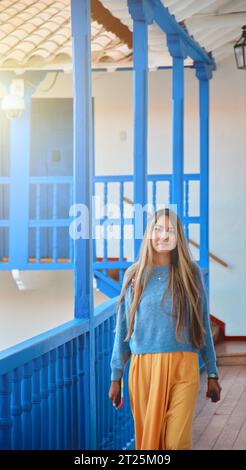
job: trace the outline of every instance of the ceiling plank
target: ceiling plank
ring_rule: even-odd
[[[235,26],[235,27],[239,26],[239,27],[246,23],[246,13],[231,13],[218,15],[210,14],[193,16],[185,22],[187,27],[192,35],[198,32],[208,28],[215,28],[220,27],[229,28]]]
[[[191,4],[177,12],[177,15],[175,14],[177,21],[182,21],[187,19],[198,13],[199,13],[205,9],[205,8],[214,4],[216,0],[205,0],[201,2],[196,1],[198,0],[194,0]]]
[[[209,50],[215,51],[217,49],[228,43],[229,41],[233,41],[234,39],[235,43],[237,39],[237,35],[238,31],[237,28],[233,28],[230,30],[224,31],[224,34],[222,34],[218,37],[214,38],[212,34],[211,37],[211,39],[209,41],[205,42],[205,47]]]

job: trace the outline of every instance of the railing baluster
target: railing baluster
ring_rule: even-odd
[[[156,209],[156,181],[152,181],[152,202],[154,209],[155,211]]]
[[[103,396],[106,396],[105,377],[105,365],[104,361],[105,349],[105,322],[103,322],[100,326],[100,347],[101,351],[100,358],[100,376],[101,388]],[[106,426],[107,426],[106,419],[106,412],[105,405],[102,409],[101,413],[102,417],[102,449],[106,448],[107,443]]]
[[[109,411],[109,432],[108,437],[109,445],[109,449],[113,449],[114,440],[113,427],[113,416],[112,403],[111,401],[108,401]],[[113,331],[114,327],[114,315],[112,315],[109,319],[109,351],[111,355],[114,339],[114,335]],[[111,380],[110,358],[108,359],[109,379],[109,386],[111,382]]]
[[[40,379],[41,361],[40,357],[33,360],[33,365],[32,388],[33,391],[32,396],[32,418],[33,440],[33,449],[37,450],[41,449],[41,402],[40,383]]]
[[[36,188],[36,220],[37,224],[36,231],[36,251],[35,249],[36,255],[36,262],[39,263],[40,261],[40,228],[38,223],[40,220],[40,185],[41,184],[37,183]]]
[[[107,218],[108,216],[108,210],[107,206],[108,200],[108,183],[106,182],[104,182],[104,226],[103,224],[104,229],[103,234],[104,232],[103,249],[103,261],[108,261],[108,242],[107,238],[108,228],[107,222],[105,225],[105,221],[108,222]],[[103,271],[104,274],[107,275],[107,269],[106,267]]]
[[[12,380],[13,386],[11,400],[11,414],[13,418],[12,447],[13,449],[20,450],[23,448],[22,437],[21,414],[22,412],[21,399],[21,386],[22,372],[22,368],[14,368],[12,376]]]
[[[69,236],[69,254],[70,262],[73,262],[74,255],[73,254],[73,241],[72,237]],[[69,209],[73,203],[73,186],[71,182],[70,181],[69,188]]]
[[[11,449],[11,435],[12,421],[10,413],[11,389],[10,374],[7,373],[0,376],[0,448],[4,450],[7,449]]]
[[[72,409],[72,379],[71,348],[71,340],[65,344],[64,369],[64,376],[65,398],[64,403],[65,417],[64,421],[65,437],[64,449],[71,449],[72,447],[71,439],[72,417],[71,413]]]
[[[52,253],[53,262],[57,263],[57,228],[58,227],[54,226],[52,228]],[[53,185],[52,210],[52,216],[54,222],[57,218],[57,185],[55,182]]]
[[[168,203],[171,204],[172,202],[172,176],[169,180],[169,192]]]
[[[85,378],[84,365],[85,343],[85,339],[86,341],[85,335],[81,335],[78,337],[77,352],[77,358],[78,380],[78,418],[77,416],[78,422],[78,449],[85,449],[85,405],[86,407],[85,398]]]
[[[57,406],[56,410],[57,414],[57,446],[59,450],[64,449],[64,392],[63,367],[64,345],[60,345],[58,349],[58,355],[56,375],[57,387],[56,385],[57,395]]]
[[[22,385],[22,407],[23,411],[22,415],[23,437],[23,448],[27,450],[32,450],[32,416],[31,412],[32,408],[32,363],[27,363],[24,365],[24,369]]]
[[[48,361],[49,357],[48,354],[44,354],[41,358],[41,403],[42,421],[41,432],[41,448],[46,450],[49,446],[49,417],[48,398],[49,394],[48,387]]]
[[[49,396],[48,400],[49,408],[49,449],[57,449],[56,434],[56,349],[53,350],[49,352],[49,357],[48,380],[49,386],[48,391],[49,389]]]
[[[121,181],[120,184],[120,261],[123,261],[124,259],[124,198],[124,182]],[[120,284],[122,283],[124,272],[123,274],[123,269],[119,269],[119,280]]]
[[[89,353],[90,349],[89,344],[90,346],[90,340],[89,333],[88,331],[85,335],[85,339],[84,362],[83,366],[84,374],[84,400],[86,400],[86,397],[89,397],[90,389],[90,360]],[[89,449],[91,444],[91,441],[90,434],[88,431],[90,428],[90,415],[89,411],[88,406],[85,405],[85,421],[84,426],[85,424],[84,431],[83,429],[85,436],[85,449]]]
[[[104,343],[104,349],[103,362],[105,370],[104,377],[105,375],[105,397],[107,397],[108,388],[110,383],[110,366],[109,368],[110,360],[109,354],[110,350],[110,324],[109,326],[110,320],[108,319],[103,323],[105,324]],[[111,444],[110,437],[110,415],[112,412],[110,406],[112,406],[108,399],[105,405],[106,411],[106,432],[105,449],[110,449]]]
[[[100,396],[101,386],[99,377],[100,369],[100,351],[99,336],[99,332],[100,326],[98,326],[95,330],[95,371],[96,393],[96,404],[95,402],[96,409],[96,415],[97,437],[97,449],[101,449],[101,443],[100,416],[101,412],[100,401]]]
[[[77,359],[77,341],[75,337],[72,342],[72,448],[74,449],[78,449],[78,382]]]
[[[188,218],[189,214],[189,180],[185,178],[184,185],[185,183],[185,205],[184,203],[185,209],[184,207],[185,213],[185,217]],[[186,219],[186,221],[184,225],[185,231],[185,235],[187,240],[188,240],[189,234],[189,227],[188,220]]]
[[[90,363],[89,350],[90,340],[88,326],[84,328],[82,321],[83,335],[77,325],[69,326],[67,331],[71,331],[70,337],[59,330],[56,338],[64,334],[65,342],[56,349],[49,349],[49,345],[54,344],[50,339],[55,337],[50,335],[42,340],[38,339],[38,348],[31,346],[28,355],[30,362],[20,364],[21,350],[16,355],[18,363],[14,369],[14,353],[8,373],[0,377],[0,448],[29,449],[60,449],[71,448],[91,449],[90,432],[90,410],[88,406],[88,400],[90,389]],[[115,317],[112,312],[107,315],[103,311],[103,320],[99,323],[97,316],[96,337],[96,416],[97,420],[96,425],[98,431],[96,444],[98,449],[119,449],[127,446],[131,439],[130,428],[127,417],[129,412],[129,406],[125,398],[125,407],[117,412],[108,397],[108,391],[110,384],[110,367],[109,362],[114,336],[113,332]],[[8,364],[6,357],[1,360],[2,371],[8,369]],[[26,360],[28,346],[26,344],[23,356]],[[74,327],[79,336],[74,337]],[[36,356],[38,351],[42,352],[40,356]],[[11,421],[11,412],[13,417]]]

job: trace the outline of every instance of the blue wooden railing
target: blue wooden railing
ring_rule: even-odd
[[[90,331],[89,320],[74,320],[8,349],[0,353],[0,449],[90,449],[90,406],[96,407],[96,426],[92,428],[96,436],[97,449],[126,449],[131,447],[134,439],[134,425],[131,412],[128,393],[128,378],[129,361],[126,366],[124,378],[124,406],[116,411],[108,396],[110,384],[110,361],[114,337],[116,299],[112,299],[95,309],[94,330]],[[95,334],[95,381],[91,377],[89,339],[90,334]],[[96,404],[90,401],[90,383],[95,383],[96,393]]]
[[[27,240],[22,243],[28,247],[28,259],[16,262],[13,255],[11,255],[8,242],[10,231],[16,233],[16,242],[18,247],[18,232],[15,228],[14,223],[9,213],[9,202],[11,186],[10,178],[0,176],[0,269],[21,269],[25,270],[42,269],[73,269],[73,245],[72,240],[69,236],[69,226],[72,220],[69,216],[69,209],[72,204],[72,177],[32,177],[28,179],[30,184],[29,193],[29,213],[28,228],[26,232]],[[133,217],[127,199],[133,200],[133,175],[111,176],[94,176],[94,194],[101,197],[102,205],[106,206],[108,202],[113,202],[110,198],[110,189],[114,191],[114,203],[117,199],[122,217],[113,218],[107,213],[95,219],[95,226],[103,226],[105,232],[110,224],[118,224],[121,236],[119,236],[117,261],[109,261],[108,257],[109,249],[109,241],[105,238],[102,244],[96,240],[94,247],[94,270],[99,282],[103,283],[108,277],[108,269],[119,269],[119,281],[122,282],[124,269],[131,265],[132,259],[126,259],[124,255],[125,251],[124,231],[128,225],[133,227]],[[172,174],[149,174],[148,179],[148,203],[152,204],[155,209],[159,203],[166,204],[171,203],[172,185]],[[201,219],[200,215],[190,215],[190,199],[192,182],[200,182],[200,174],[184,174],[184,210],[183,221],[186,237],[189,238],[189,228],[191,224],[200,224]],[[115,289],[115,296],[118,292],[118,284],[112,281],[109,290]],[[129,207],[129,215],[125,214],[127,206]],[[133,252],[133,239],[131,252]]]

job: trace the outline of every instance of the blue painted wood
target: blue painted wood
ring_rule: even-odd
[[[189,180],[185,180],[184,183],[184,215],[187,219],[189,215]],[[185,228],[185,234],[187,241],[189,238],[189,225],[186,221],[184,228]]]
[[[87,404],[86,395],[85,380],[86,382],[85,376],[84,361],[86,345],[86,336],[81,334],[78,338],[77,353],[78,380],[78,398],[79,396],[78,405],[78,449],[85,449],[86,447],[85,425],[86,417]]]
[[[183,45],[178,35],[172,34],[167,34],[167,43],[169,51],[172,56],[173,63],[172,86],[172,161],[173,165],[172,178],[172,192],[171,203],[177,205],[177,213],[183,221],[184,209],[184,185],[183,181],[184,165],[184,59],[185,55],[183,49]]]
[[[74,256],[73,241],[71,237],[69,237],[69,258],[71,263],[73,263]],[[71,207],[73,203],[73,186],[71,183],[69,187],[70,188],[69,195],[69,207]]]
[[[145,7],[145,3],[138,0],[128,0],[128,8],[133,20],[133,60],[134,64],[133,83],[133,104],[134,126],[134,158],[133,187],[134,197],[134,259],[138,256],[140,247],[145,229],[147,224],[147,215],[144,209],[147,203],[147,142],[148,120],[148,25],[153,21]]]
[[[23,448],[22,435],[21,416],[22,412],[21,397],[21,390],[22,368],[17,368],[13,370],[12,377],[12,383],[11,406],[11,414],[13,422],[12,439],[12,447],[17,450],[21,450]]]
[[[10,425],[11,421],[5,419],[13,413],[13,436],[17,435],[12,442],[1,442],[1,446],[17,448],[18,444],[18,438],[23,435],[23,449],[31,449],[48,448],[53,449],[76,448],[75,432],[73,428],[73,413],[76,408],[78,431],[78,448],[89,449],[90,445],[90,412],[88,404],[88,400],[90,389],[90,370],[89,363],[90,343],[89,339],[90,329],[87,321],[87,330],[80,334],[84,327],[84,322],[80,321],[80,325],[78,329],[78,321],[74,320],[74,329],[70,324],[69,329],[70,339],[63,341],[69,337],[66,324],[42,335],[42,342],[39,336],[0,353],[0,372],[8,370],[4,377],[9,376],[16,372],[13,376],[12,389],[8,382],[8,394],[6,391],[6,379],[4,383],[5,389],[0,388],[0,427],[6,441],[6,423]],[[100,348],[96,348],[96,360],[99,368],[96,375],[99,379],[96,384],[96,406],[99,410],[97,417],[101,431],[101,437],[97,442],[98,447],[115,448],[119,445],[125,445],[124,439],[130,439],[126,432],[126,420],[117,418],[117,437],[113,432],[112,424],[115,411],[108,397],[108,389],[110,382],[109,360],[111,356],[114,337],[112,333],[112,321],[118,296],[95,309],[95,329],[100,331]],[[21,427],[19,437],[17,434],[19,414],[21,409]],[[78,395],[74,394],[75,376],[77,377]],[[71,445],[65,445],[72,435]],[[78,400],[75,405],[72,398],[77,396]],[[9,401],[12,390],[12,403]],[[59,337],[64,338],[61,345]],[[64,440],[65,428],[67,435]],[[125,421],[124,429],[121,427]]]
[[[82,334],[83,334],[89,330],[89,321],[77,320],[74,319],[53,329],[32,338],[12,347],[6,349],[0,352],[0,374],[4,374],[11,371],[15,368],[21,366],[60,346],[63,347],[63,344]]]
[[[56,220],[57,216],[57,184],[55,184],[53,185],[52,204],[52,217],[54,221]],[[53,261],[56,262],[57,262],[57,230],[56,226],[54,226],[52,232],[52,253]]]
[[[33,271],[42,270],[47,270],[45,271],[54,270],[64,270],[73,269],[73,263],[64,263],[60,262],[56,263],[47,263],[43,261],[39,263],[29,263],[27,264],[26,262],[19,265],[18,264],[18,269],[21,270]],[[15,263],[0,263],[0,270],[7,271],[14,269],[17,269]]]
[[[98,351],[99,353],[98,357],[99,373],[99,379],[97,391],[97,398],[98,404],[99,406],[101,396],[105,396],[104,393],[105,392],[103,384],[104,376],[103,364],[104,356],[103,358],[104,348],[104,336],[103,327],[105,323],[105,322],[104,322],[97,327],[98,335],[98,339],[99,347]],[[98,442],[99,446],[100,449],[104,449],[105,443],[104,441],[105,437],[105,431],[104,427],[105,421],[105,408],[100,411],[100,409],[98,405],[99,420],[100,424],[99,425],[99,431],[100,441]]]
[[[61,450],[64,449],[64,436],[65,432],[64,427],[64,374],[63,360],[64,356],[64,345],[60,345],[58,349],[58,356],[56,374],[56,397],[57,429],[57,449]]]
[[[23,448],[28,450],[32,450],[33,446],[32,445],[32,435],[33,437],[32,428],[32,417],[31,413],[32,405],[32,363],[26,363],[24,366],[22,386],[22,407],[23,411],[22,416],[23,440]]]
[[[100,337],[99,335],[100,327],[99,327],[95,329],[95,349],[96,353],[95,366],[96,390],[96,404],[95,402],[96,409],[97,431],[97,449],[100,449],[101,439],[101,427],[100,429],[101,422],[100,407],[100,403],[98,395],[98,391],[100,387],[100,374],[101,370],[100,363],[101,359],[100,342]]]
[[[72,443],[72,448],[74,449],[78,449],[78,380],[77,357],[77,338],[72,339],[72,410],[71,431],[72,435],[71,439]]]
[[[113,450],[114,448],[114,413],[110,412],[112,413],[109,413],[109,432],[108,430],[109,449]],[[112,317],[112,315],[108,318],[109,326],[109,345],[110,343],[109,349],[110,353],[112,351],[112,347],[114,340],[115,330],[114,332],[115,326],[115,316],[113,315]],[[110,369],[110,373],[111,375],[111,371]]]
[[[103,243],[103,262],[107,262],[108,256],[108,249],[107,251],[108,245],[108,237],[107,233],[108,230],[106,222],[108,221],[107,205],[108,203],[108,184],[106,181],[104,184],[104,213],[102,222],[104,227],[103,228],[103,238],[104,236]],[[103,272],[104,275],[107,276],[107,269],[104,269]]]
[[[71,432],[72,424],[72,344],[70,340],[69,342],[65,344],[64,368],[64,407],[66,411],[65,415],[64,426],[65,439],[64,442],[64,448],[68,450],[72,448],[72,436]]]
[[[75,313],[75,318],[89,318],[90,313],[93,309],[92,286],[92,251],[91,228],[91,215],[92,181],[93,170],[92,165],[92,114],[91,91],[91,53],[90,46],[91,42],[90,25],[90,0],[85,0],[83,3],[78,0],[72,0],[71,5],[72,41],[73,59],[73,88],[74,92],[73,121],[74,159],[74,204],[84,204],[88,210],[88,217],[85,222],[89,239],[82,238],[74,241]]]
[[[95,392],[95,336],[93,321],[94,312],[93,299],[93,254],[92,231],[92,201],[93,153],[92,112],[91,81],[91,10],[90,0],[81,1],[73,0],[71,6],[72,39],[73,59],[74,103],[73,109],[74,123],[73,127],[74,143],[74,202],[85,205],[88,211],[88,217],[83,219],[87,229],[88,237],[74,241],[74,281],[75,289],[74,310],[75,318],[89,318],[90,330],[89,339],[90,343],[89,364],[90,378],[89,383],[90,389],[89,398],[90,420],[90,449],[96,449],[96,417],[94,404],[96,399]]]
[[[49,393],[48,388],[48,359],[49,357],[47,353],[41,357],[41,378],[40,382],[41,394],[41,412],[42,416],[41,439],[41,448],[46,451],[49,447],[49,418],[48,397]]]
[[[37,184],[36,189],[36,219],[37,223],[36,228],[36,251],[35,249],[36,255],[36,260],[38,264],[40,261],[40,184]]]
[[[155,21],[165,33],[169,34],[173,34],[178,35],[183,44],[186,54],[194,60],[197,61],[201,61],[209,65],[215,70],[215,63],[212,57],[211,53],[207,53],[205,49],[200,46],[194,39],[194,38],[189,35],[187,30],[184,25],[181,26],[176,20],[174,16],[169,13],[168,8],[166,8],[160,0],[144,0],[152,9]]]
[[[201,267],[208,269],[209,267],[209,80],[212,76],[212,72],[211,68],[207,67],[200,63],[196,63],[196,75],[199,80],[199,100],[200,122],[200,220],[201,218],[200,227],[200,261]]]
[[[99,331],[101,343],[101,372],[100,376],[101,382],[100,387],[102,396],[106,396],[108,390],[107,389],[108,383],[106,383],[106,379],[105,372],[106,374],[105,365],[105,353],[106,331],[106,325],[107,321],[105,321],[99,326],[100,332]],[[101,444],[103,449],[107,448],[107,424],[106,407],[103,407],[101,415],[102,427],[102,440]]]
[[[120,182],[120,191],[119,195],[120,209],[120,218],[121,216],[120,223],[120,250],[119,260],[122,261],[124,260],[124,188],[124,182]],[[122,283],[123,279],[124,271],[121,269],[119,269],[119,280],[120,284]]]
[[[25,95],[25,109],[20,118],[11,120],[10,125],[10,174],[11,180],[10,203],[10,221],[9,244],[10,260],[17,269],[19,265],[23,261],[27,262],[28,256],[28,229],[29,207],[29,162],[31,143],[30,145],[31,99],[32,88],[27,88]]]
[[[156,210],[157,199],[156,198],[156,181],[152,181],[152,202],[153,206],[155,209]]]
[[[0,376],[0,448],[4,450],[11,448],[11,437],[12,421],[10,413],[11,388],[10,383],[10,374],[4,374]]]
[[[84,379],[84,396],[87,403],[85,403],[85,417],[83,430],[85,443],[85,449],[91,449],[92,443],[91,432],[88,432],[89,430],[91,431],[91,411],[88,405],[88,400],[90,396],[91,389],[90,382],[91,378],[90,357],[90,337],[89,339],[90,331],[85,336],[85,346],[83,358],[83,368],[85,376]],[[93,408],[95,413],[95,407],[94,405],[95,401],[90,403]],[[96,434],[93,438],[96,439]]]
[[[68,204],[72,203],[72,181],[71,177],[30,177],[30,187],[36,188],[35,209],[35,219],[29,220],[29,228],[36,231],[36,237],[35,254],[37,259],[37,263],[28,263],[24,261],[18,267],[18,269],[28,270],[47,269],[45,270],[62,269],[69,269],[73,268],[73,246],[71,236],[69,242],[69,255],[72,262],[61,262],[60,258],[58,262],[44,263],[40,258],[40,231],[50,227],[53,232],[56,227],[57,231],[59,227],[68,227],[73,218],[63,219],[53,219],[51,214],[51,219],[40,219],[40,209],[42,202],[41,192],[43,195],[42,187],[47,184],[53,190],[50,192],[54,193],[54,184],[58,188],[62,185],[69,185],[70,200]],[[133,176],[127,175],[115,176],[113,179],[109,174],[102,177],[95,177],[93,184],[106,183],[108,177],[108,183],[117,183],[123,186],[125,182],[133,181]],[[169,174],[165,175],[149,174],[147,177],[148,183],[156,186],[158,182],[167,182],[169,185],[169,191],[171,191],[171,180],[172,176]],[[107,220],[94,218],[94,226],[102,224],[122,224],[121,217]],[[184,174],[184,181],[200,181],[200,174]],[[117,293],[109,288],[110,293],[107,286],[105,291],[104,282],[100,281],[99,288],[107,295],[113,296]],[[94,265],[94,269],[108,269],[113,267],[112,261],[105,263]],[[122,269],[126,268],[131,263],[127,262],[119,266],[114,265],[115,269],[120,269],[121,283],[123,277],[123,273]],[[13,269],[15,266],[10,263],[0,263],[0,270],[6,270]],[[133,225],[133,218],[124,218],[124,225]],[[0,221],[0,226],[8,226],[9,220]],[[156,196],[160,197],[161,185],[156,188]],[[51,254],[53,258],[55,257],[52,250]],[[92,244],[95,246],[95,239]],[[153,201],[153,191],[152,193],[152,203]],[[94,259],[95,262],[95,252]]]
[[[40,384],[41,362],[41,357],[34,359],[33,364],[32,387],[32,419],[33,441],[33,448],[37,450],[41,449],[41,393]]]
[[[111,354],[111,337],[110,322],[110,318],[104,322],[105,327],[104,346],[104,359],[103,357],[105,372],[105,393],[107,396],[108,388],[108,384],[110,384],[111,380],[110,375],[111,377],[111,371],[109,366],[111,357],[110,352]],[[106,448],[109,449],[111,448],[110,435],[110,419],[111,411],[109,406],[106,406]]]
[[[49,352],[48,376],[48,397],[49,419],[49,449],[57,449],[56,432],[57,432],[56,425],[57,424],[56,419],[56,368],[57,350],[55,349]]]

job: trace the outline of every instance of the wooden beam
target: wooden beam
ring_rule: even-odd
[[[134,63],[133,84],[134,92],[133,96],[134,106],[134,163],[133,180],[134,202],[134,259],[138,256],[143,234],[147,224],[147,214],[143,212],[144,207],[147,203],[147,144],[148,122],[148,25],[151,21],[150,12],[145,10],[145,4],[140,0],[128,0],[128,5],[129,11],[133,19],[133,55]]]

